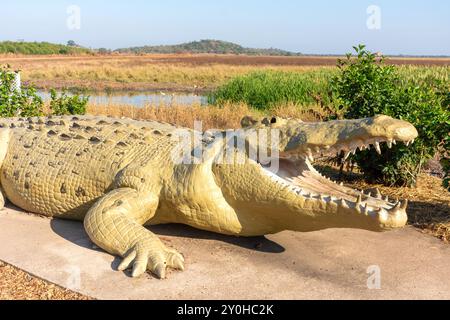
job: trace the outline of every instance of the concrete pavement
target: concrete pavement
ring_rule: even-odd
[[[310,233],[283,232],[279,234],[256,238],[239,238],[223,236],[177,225],[159,226],[150,228],[167,244],[179,250],[186,257],[186,268],[184,272],[170,271],[167,280],[158,280],[150,275],[137,279],[130,278],[129,273],[114,271],[120,260],[94,247],[86,235],[80,222],[54,220],[21,213],[13,209],[0,210],[0,259],[41,278],[92,297],[103,299],[450,299],[450,246],[411,227],[382,234],[356,230],[327,230]],[[380,284],[380,289],[369,289],[368,285],[373,288]]]

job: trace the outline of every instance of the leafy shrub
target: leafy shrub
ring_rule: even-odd
[[[21,116],[25,117],[42,115],[43,103],[42,99],[37,95],[36,90],[32,85],[27,88],[23,88],[19,91],[15,90],[14,86],[15,80],[15,74],[9,66],[3,66],[0,70],[0,117],[10,117]]]
[[[72,96],[68,95],[64,89],[59,95],[53,88],[50,92],[51,99],[50,104],[50,108],[53,115],[85,115],[86,111],[87,104],[89,100],[89,96],[85,96],[73,95]]]
[[[339,60],[338,65],[340,71],[332,80],[331,84],[334,99],[345,118],[358,118],[371,117],[377,114],[383,114],[408,121],[416,127],[419,133],[419,137],[413,145],[408,148],[404,144],[399,144],[390,149],[384,146],[383,155],[378,155],[374,149],[357,153],[353,159],[363,171],[368,180],[382,182],[389,185],[414,185],[423,163],[437,152],[438,145],[450,130],[449,122],[450,118],[449,109],[444,107],[445,97],[442,93],[443,88],[448,87],[448,83],[441,83],[437,86],[432,82],[418,84],[400,77],[396,67],[384,64],[384,57],[378,57],[365,49],[365,45],[354,47],[357,55],[355,59],[349,53],[346,60]]]
[[[259,71],[234,78],[211,94],[208,99],[211,104],[236,103],[244,103],[256,109],[263,110],[268,109],[278,104],[283,104],[290,103],[307,106],[320,104],[325,105],[329,105],[328,82],[331,79],[332,71],[321,71],[300,73],[296,72],[270,71]]]
[[[444,174],[443,184],[445,188],[449,191],[450,191],[450,132],[446,137],[442,143],[440,147],[441,153],[441,164],[443,168]]]
[[[383,58],[378,58],[373,54],[364,50],[364,46],[354,47],[358,55],[355,60],[349,52],[346,60],[338,59],[338,66],[340,73],[333,78],[331,83],[332,91],[336,96],[336,102],[339,107],[344,109],[343,112],[345,118],[362,118],[383,113],[387,107],[394,103],[394,98],[397,89],[395,85],[397,81],[397,75],[395,72],[395,66],[383,65]]]
[[[4,41],[0,43],[0,53],[24,54],[27,55],[31,54],[34,55],[65,54],[92,54],[91,50],[86,48],[70,46],[45,42],[22,42]]]

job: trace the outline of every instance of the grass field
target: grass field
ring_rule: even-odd
[[[274,70],[303,72],[315,70],[323,70],[333,72],[338,57],[310,57],[306,56],[296,57],[278,57],[223,55],[199,55],[177,54],[156,55],[132,55],[60,56],[32,56],[6,55],[0,56],[1,64],[10,64],[13,68],[22,70],[22,79],[26,82],[32,82],[39,88],[66,88],[96,91],[127,91],[170,90],[192,92],[202,92],[207,91],[220,85],[236,76],[259,70]],[[402,67],[406,73],[414,75],[426,70],[432,70],[426,72],[449,74],[450,66],[450,58],[393,58],[390,62],[408,66]]]

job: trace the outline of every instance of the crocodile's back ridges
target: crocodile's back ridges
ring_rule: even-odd
[[[105,116],[93,116],[87,115],[85,116],[77,115],[75,116],[59,116],[37,117],[20,117],[4,118],[0,119],[0,128],[26,128],[33,129],[40,126],[53,127],[66,126],[70,126],[75,123],[86,126],[102,128],[103,127],[109,127],[113,128],[118,126],[146,130],[159,130],[165,133],[169,133],[179,128],[170,124],[157,121],[145,120],[137,120],[126,118],[116,118]]]
[[[145,156],[152,153],[156,147],[170,144],[171,135],[177,128],[169,124],[152,121],[139,121],[128,119],[118,119],[107,117],[81,116],[63,116],[59,117],[9,118],[0,120],[0,130],[8,130],[10,135],[8,151],[1,168],[1,183],[7,196],[12,202],[26,210],[51,216],[60,216],[81,219],[94,200],[105,193],[111,186],[117,173],[137,157]]]

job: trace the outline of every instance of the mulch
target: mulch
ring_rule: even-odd
[[[92,298],[82,295],[56,285],[33,276],[19,269],[0,261],[0,300],[91,300]]]

